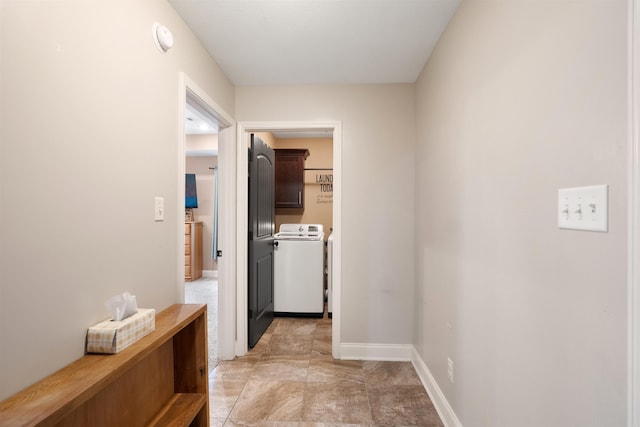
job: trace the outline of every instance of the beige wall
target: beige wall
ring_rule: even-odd
[[[329,235],[333,226],[332,214],[333,204],[333,191],[325,184],[321,185],[318,181],[323,180],[326,175],[333,176],[332,170],[321,170],[317,171],[309,170],[304,173],[305,191],[305,207],[302,213],[291,214],[285,209],[276,209],[276,232],[282,223],[316,224],[322,224],[325,232],[325,241]],[[306,148],[311,153],[305,162],[305,168],[326,168],[331,169],[333,165],[333,142],[331,138],[287,138],[285,139],[276,139],[274,148]]]
[[[234,114],[234,88],[183,22],[165,0],[31,2],[3,0],[0,12],[0,121],[0,400],[83,355],[86,328],[108,316],[103,301],[126,290],[136,295],[140,306],[160,310],[180,300],[178,264],[180,210],[178,169],[179,71],[183,71],[229,113]],[[158,20],[173,32],[176,46],[164,55],[152,43],[151,27]],[[154,222],[154,199],[157,195],[165,198],[165,222]]]
[[[462,5],[416,85],[241,87],[235,89],[166,2],[137,0],[125,2],[31,2],[2,0],[0,15],[0,321],[0,400],[82,355],[86,328],[106,317],[103,301],[125,289],[137,295],[140,306],[161,309],[178,300],[178,211],[178,71],[184,71],[220,105],[239,120],[341,120],[343,125],[342,340],[348,343],[414,343],[463,425],[510,426],[625,425],[626,401],[626,19],[626,1],[536,2],[466,1]],[[602,183],[610,184],[610,233],[558,231],[555,222],[557,188]],[[156,20],[171,28],[177,43],[168,54],[161,54],[150,39],[151,26]],[[153,222],[153,197],[165,197],[166,221]],[[446,381],[446,357],[455,360],[455,384]],[[104,38],[105,22],[117,22],[118,31]]]
[[[218,158],[214,156],[186,157],[186,173],[191,173],[196,174],[196,184],[198,200],[198,208],[193,209],[195,220],[203,223],[202,239],[203,249],[203,270],[218,271],[218,262],[212,259],[212,246],[214,194],[214,173],[210,168],[217,166],[218,162]]]
[[[327,186],[322,187],[318,182],[316,175],[334,175],[330,169],[326,171],[305,171],[305,208],[303,212],[290,213],[288,209],[276,209],[275,218],[275,231],[278,232],[280,225],[284,223],[309,224],[323,224],[326,240],[331,232],[333,225],[333,190],[329,191]],[[274,149],[295,148],[309,148],[310,154],[305,163],[305,168],[333,168],[333,138],[277,138],[270,132],[257,132],[256,135],[262,139],[267,145]]]
[[[544,2],[463,1],[417,83],[417,288],[415,298],[415,346],[464,426],[626,426],[627,198],[627,3],[623,1],[586,1]],[[557,226],[557,189],[594,184],[609,184],[609,233],[560,230]],[[447,356],[454,360],[455,383],[447,381]]]
[[[265,143],[269,146],[269,147],[274,148],[277,143],[277,141],[274,135],[270,132],[256,132],[255,135],[259,137]]]
[[[341,338],[344,343],[367,343],[410,344],[412,339],[412,304],[414,281],[414,191],[415,185],[414,166],[415,156],[414,85],[410,84],[392,85],[298,86],[274,87],[236,87],[236,119],[240,121],[317,121],[342,120],[342,156],[343,172],[342,193],[342,271]]]
[[[190,134],[186,136],[185,141],[185,145],[187,152],[192,151],[205,151],[218,150],[218,134]]]

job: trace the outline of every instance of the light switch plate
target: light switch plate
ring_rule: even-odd
[[[163,221],[164,219],[164,198],[162,197],[155,197],[155,221]]]
[[[562,189],[558,190],[558,227],[562,229],[608,232],[608,185],[597,185],[595,186],[579,187]]]

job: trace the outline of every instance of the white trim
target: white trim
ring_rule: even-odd
[[[237,218],[236,237],[236,257],[237,261],[236,268],[236,327],[234,351],[236,355],[244,355],[248,350],[248,298],[247,289],[248,277],[247,273],[248,259],[247,231],[248,227],[248,190],[247,186],[248,166],[248,142],[246,138],[246,131],[241,121],[237,125],[237,141],[236,145],[237,159],[236,169],[237,207],[238,214],[243,213]]]
[[[186,170],[186,159],[185,155],[186,147],[186,139],[185,122],[184,118],[186,113],[187,76],[180,71],[179,76],[178,107],[178,131],[177,140],[178,140],[176,157],[178,162],[176,182],[181,183]],[[178,265],[177,271],[176,284],[177,301],[184,304],[184,263],[182,260],[184,256],[184,245],[185,241],[184,232],[184,206],[180,203],[176,203],[176,213],[178,245],[176,249],[176,261]],[[182,200],[185,196],[185,190],[182,185],[178,184],[177,200]]]
[[[408,344],[381,344],[359,343],[342,343],[340,346],[340,353],[343,360],[364,360],[387,361],[411,361],[413,346]]]
[[[219,281],[218,296],[218,331],[219,355],[221,359],[231,359],[234,355],[234,340],[233,325],[235,325],[235,288],[229,284],[235,283],[235,242],[233,233],[227,231],[235,228],[236,206],[234,198],[235,190],[235,120],[229,115],[202,89],[182,71],[179,75],[178,122],[178,170],[177,183],[183,183],[186,168],[185,161],[185,152],[186,144],[184,120],[188,93],[195,96],[219,122],[219,146],[220,184],[219,188],[220,208],[219,234],[220,246],[226,254],[218,260],[218,275]],[[176,260],[178,264],[177,291],[177,302],[184,302],[184,229],[184,205],[177,203],[176,227],[178,235],[178,244]],[[184,200],[184,184],[178,184],[178,200]]]
[[[333,208],[332,217],[333,231],[333,239],[332,280],[332,356],[336,359],[341,359],[341,353],[340,345],[341,341],[341,292],[342,288],[341,275],[341,264],[342,258],[341,254],[342,230],[342,184],[343,180],[342,175],[342,122],[333,122]]]
[[[412,355],[411,360],[431,400],[438,414],[446,427],[462,427],[462,425],[434,378],[427,366],[422,359],[416,349],[412,346]]]
[[[247,324],[247,232],[248,228],[247,217],[247,205],[248,191],[246,182],[247,176],[247,160],[248,134],[252,132],[268,131],[286,131],[297,130],[302,131],[333,130],[333,136],[333,232],[334,238],[333,251],[334,255],[333,274],[333,304],[332,327],[332,354],[335,359],[340,359],[341,285],[341,241],[342,159],[342,123],[338,121],[308,121],[294,122],[288,121],[250,122],[237,123],[237,142],[236,146],[237,156],[237,172],[236,176],[238,224],[236,230],[237,283],[236,290],[237,297],[236,304],[236,332],[235,355],[244,355],[248,349]]]
[[[218,276],[218,270],[203,270],[202,273],[202,277],[207,278],[217,278]]]
[[[629,18],[629,67],[628,75],[629,93],[628,119],[629,139],[629,187],[628,202],[629,232],[628,255],[628,318],[627,337],[628,359],[627,424],[631,427],[640,427],[640,336],[640,271],[640,221],[638,217],[640,213],[640,176],[638,156],[640,148],[638,118],[640,111],[640,95],[639,91],[640,81],[640,29],[637,25],[640,21],[640,5],[639,0],[629,0],[628,6]]]
[[[236,154],[235,146],[236,124],[232,125],[218,133],[219,154],[218,158],[219,172],[218,177],[220,181],[218,196],[219,200],[219,225],[218,229],[219,247],[223,252],[222,257],[218,258],[218,315],[219,321],[218,336],[219,342],[218,353],[221,360],[232,360],[235,356],[235,348],[236,290],[235,286],[236,280],[236,231],[237,226],[236,196],[237,192],[236,185]]]

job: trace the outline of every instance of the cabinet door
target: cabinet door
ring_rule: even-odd
[[[275,150],[276,154],[275,165],[275,208],[304,208],[304,164],[309,152],[306,150]]]

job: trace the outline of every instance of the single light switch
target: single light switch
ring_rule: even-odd
[[[164,221],[164,198],[160,197],[155,197],[155,221]]]
[[[558,190],[558,227],[564,229],[569,229],[608,232],[608,185],[597,185],[595,186],[581,187],[562,189]]]

